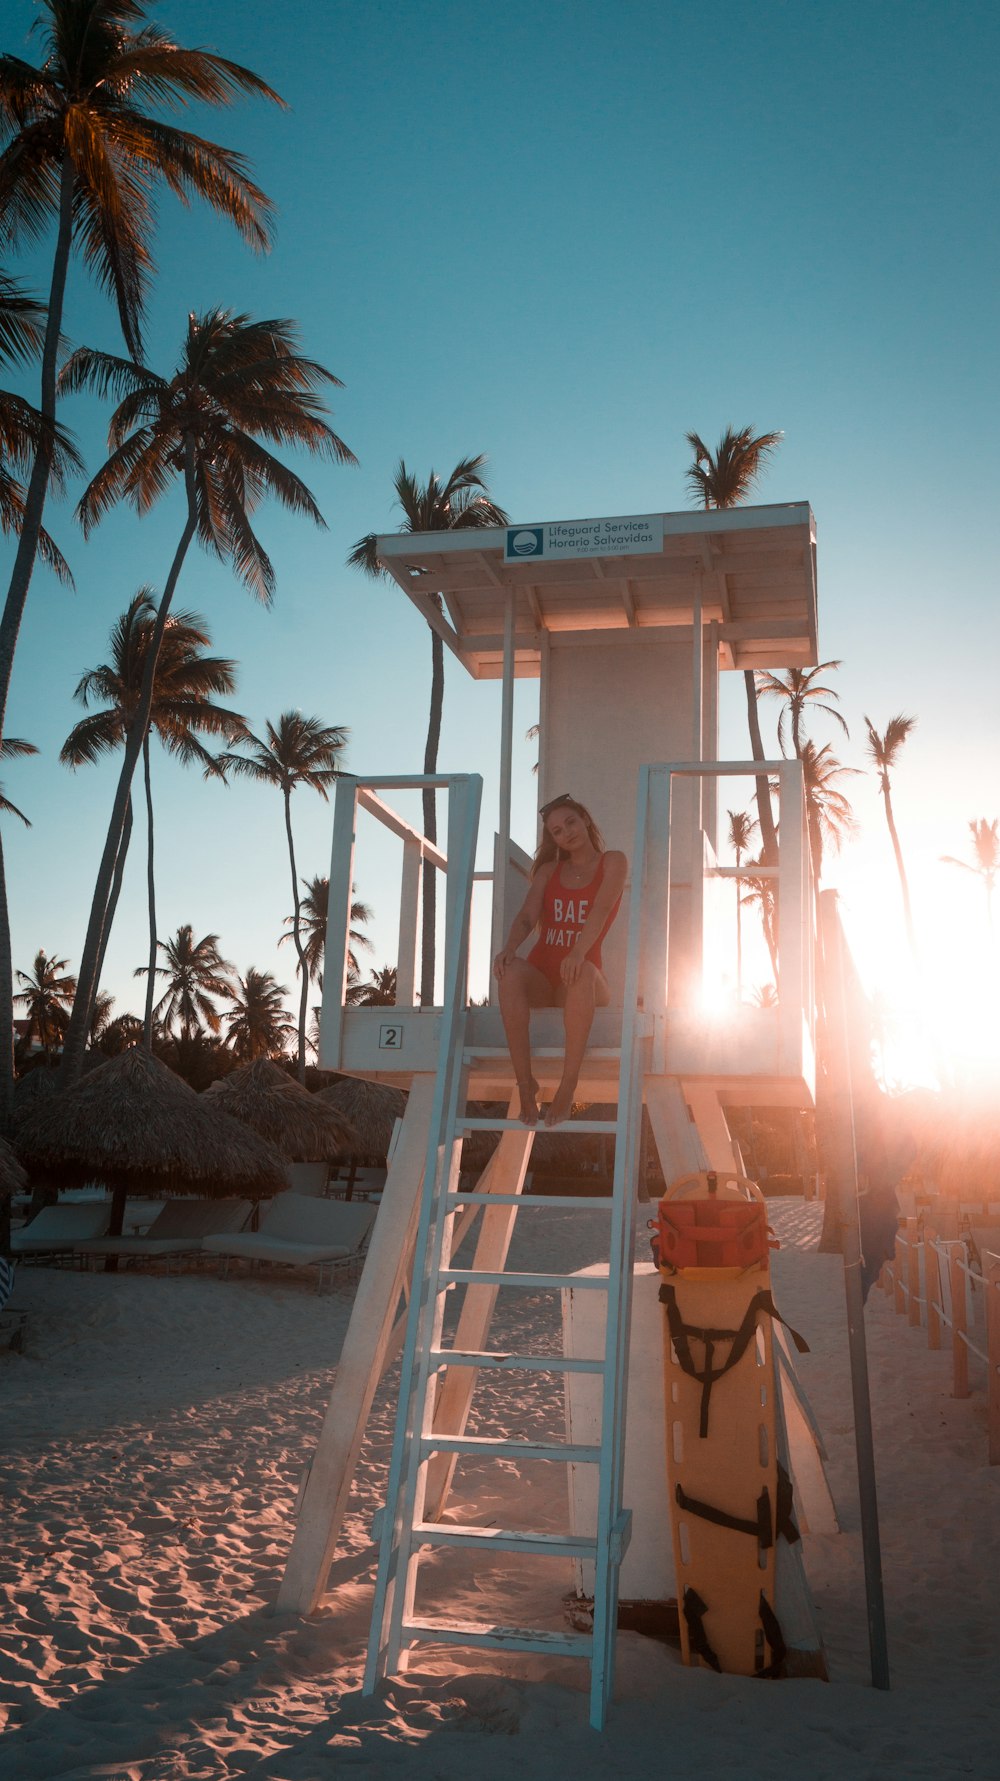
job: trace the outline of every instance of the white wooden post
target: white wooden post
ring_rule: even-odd
[[[959,1240],[949,1243],[952,1335],[953,1379],[952,1395],[957,1398],[966,1398],[970,1396],[967,1337],[967,1301],[966,1284],[963,1269],[966,1259],[965,1244]]]
[[[805,842],[801,767],[799,761],[791,761],[779,767],[779,875],[777,881],[778,913],[779,1014],[779,1068],[793,1075],[802,1054],[802,1027],[805,1002],[807,933],[810,927],[806,903],[808,883],[803,854]]]
[[[397,985],[396,1002],[398,1007],[414,1007],[416,1002],[417,962],[422,871],[422,850],[418,838],[404,840],[397,964]]]
[[[988,1370],[988,1457],[990,1466],[1000,1464],[1000,1256],[988,1253],[984,1257],[984,1287],[986,1295],[986,1315]]]
[[[334,817],[327,911],[323,995],[321,1009],[319,1063],[325,1069],[339,1069],[341,1060],[343,1013],[348,963],[351,894],[353,875],[358,779],[344,774],[338,779],[335,794]]]
[[[500,755],[500,787],[498,821],[499,845],[502,868],[499,884],[494,880],[494,907],[498,910],[502,944],[514,913],[506,908],[506,880],[510,838],[515,654],[514,650],[515,596],[512,589],[507,589],[505,605],[502,686]]]
[[[373,1397],[385,1364],[400,1294],[410,1270],[433,1100],[434,1076],[415,1075],[370,1241],[321,1434],[308,1472],[285,1574],[277,1598],[277,1610],[311,1614],[325,1592],[330,1563],[335,1553]]]
[[[910,1326],[919,1326],[921,1322],[920,1289],[920,1252],[921,1248],[918,1222],[917,1218],[907,1218],[907,1229],[908,1248],[907,1257],[907,1298],[908,1322]]]

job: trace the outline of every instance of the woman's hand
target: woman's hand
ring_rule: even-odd
[[[561,962],[560,971],[562,981],[567,987],[579,980],[587,956],[579,946],[575,946]]]
[[[516,950],[508,944],[498,952],[493,961],[493,973],[499,983],[507,967],[516,956]]]

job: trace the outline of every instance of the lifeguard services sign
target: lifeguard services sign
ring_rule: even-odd
[[[511,563],[543,559],[550,561],[565,558],[628,556],[663,551],[663,514],[547,523],[542,525],[507,528],[505,534],[504,563]]]

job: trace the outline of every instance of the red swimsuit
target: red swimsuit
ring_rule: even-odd
[[[538,939],[527,957],[527,962],[543,973],[555,988],[561,985],[561,964],[579,939],[603,880],[606,855],[600,854],[593,879],[581,888],[566,888],[562,883],[560,862],[556,865],[545,886]],[[617,914],[621,901],[620,895],[595,942],[585,956],[598,970],[602,969],[601,945]]]

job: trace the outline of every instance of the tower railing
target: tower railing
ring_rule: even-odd
[[[415,1009],[418,972],[422,870],[427,863],[442,873],[445,883],[445,959],[454,955],[457,912],[456,887],[483,875],[474,873],[481,778],[469,774],[367,777],[341,775],[336,784],[327,916],[323,1003],[320,1026],[320,1060],[336,1068],[341,1054],[350,947],[350,920],[358,810],[363,810],[403,842],[396,973],[396,1007]],[[447,841],[443,850],[384,801],[383,793],[423,791],[428,788],[448,792]],[[474,786],[476,790],[476,821],[471,832],[464,816]],[[462,836],[461,857],[454,853],[455,836]]]
[[[737,882],[774,883],[776,930],[779,1056],[787,1059],[791,1074],[803,1053],[803,1038],[812,1052],[815,1040],[815,908],[802,770],[799,760],[770,761],[681,762],[654,764],[641,769],[640,822],[644,829],[645,885],[641,986],[642,1005],[654,1017],[653,1069],[666,1070],[667,1024],[671,1012],[695,1008],[702,967],[707,878],[733,879]],[[778,845],[776,861],[731,867],[714,865],[700,828],[692,838],[689,822],[677,819],[677,790],[687,780],[776,777],[778,792]],[[682,884],[690,887],[688,918],[681,933],[676,904]],[[677,867],[678,841],[690,852],[689,868]]]

